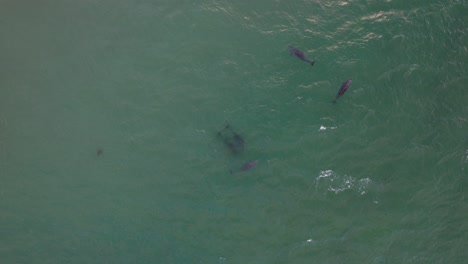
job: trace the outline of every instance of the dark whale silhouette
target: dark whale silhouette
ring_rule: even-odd
[[[240,153],[244,150],[245,142],[243,138],[237,133],[233,130],[229,124],[227,124],[223,129],[218,132],[218,136],[222,139],[225,144],[230,150],[232,153],[236,154]]]
[[[258,164],[258,160],[253,160],[251,161],[246,163],[241,167],[237,170],[231,170],[230,173],[233,174],[239,172],[243,172],[249,170],[253,168]]]
[[[255,160],[251,161],[243,165],[240,169],[240,171],[245,171],[249,170],[254,167],[258,164],[258,160]]]
[[[311,66],[313,66],[315,62],[308,59],[302,52],[295,48],[291,46],[288,46],[289,50],[290,50],[290,54],[291,56],[294,55],[300,59],[306,62],[310,63]]]
[[[336,96],[335,100],[332,102],[336,103],[336,100],[344,94],[350,86],[352,82],[352,80],[350,79],[343,83],[341,87]]]

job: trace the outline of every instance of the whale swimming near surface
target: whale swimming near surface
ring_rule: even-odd
[[[218,136],[222,139],[225,144],[233,154],[237,154],[242,152],[244,150],[245,142],[243,138],[236,132],[235,132],[229,124],[227,124],[222,130],[218,132]]]
[[[255,160],[251,161],[243,165],[240,169],[240,171],[245,171],[249,170],[254,167],[258,164],[258,160]]]
[[[233,174],[237,172],[243,172],[249,170],[253,168],[258,164],[258,160],[253,160],[251,161],[246,163],[241,167],[237,170],[231,170],[230,173]]]
[[[315,62],[308,59],[302,52],[295,48],[291,46],[288,46],[289,50],[290,50],[290,54],[291,56],[293,55],[306,62],[310,63],[311,66],[313,66]]]
[[[336,100],[344,94],[350,86],[352,82],[352,80],[350,79],[343,83],[341,87],[336,96],[335,100],[332,102],[336,103]]]

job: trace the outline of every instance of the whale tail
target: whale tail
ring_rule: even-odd
[[[309,65],[314,66],[315,62],[316,61],[313,61],[309,63],[311,64]]]

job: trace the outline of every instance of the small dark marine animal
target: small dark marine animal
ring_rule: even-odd
[[[251,161],[243,165],[240,169],[240,171],[245,171],[249,170],[253,168],[258,164],[258,160],[255,160]]]
[[[295,48],[291,46],[288,46],[289,50],[290,50],[290,54],[291,56],[294,55],[303,61],[310,63],[311,66],[313,66],[315,62],[308,59],[302,52]]]
[[[336,96],[335,100],[332,102],[336,103],[336,100],[344,94],[350,86],[352,82],[352,80],[351,79],[343,83],[341,87]]]
[[[218,136],[220,136],[223,141],[230,150],[232,153],[236,154],[241,153],[244,149],[244,147],[245,143],[243,138],[231,128],[231,127],[228,123],[222,130],[218,132]]]
[[[230,173],[233,174],[237,172],[243,172],[249,170],[253,168],[258,164],[258,160],[252,160],[252,161],[245,163],[240,169],[233,171],[235,170],[231,170]]]
[[[96,150],[96,154],[98,157],[103,155],[103,149],[99,148]]]

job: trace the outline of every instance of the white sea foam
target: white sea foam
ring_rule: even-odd
[[[319,129],[319,131],[323,131],[329,129],[335,129],[338,127],[328,127],[321,125]]]
[[[326,187],[327,191],[337,194],[347,190],[352,190],[357,192],[362,195],[366,193],[371,180],[368,178],[357,179],[351,176],[347,175],[337,175],[334,171],[330,170],[325,170],[320,172],[319,176],[316,178],[318,186]]]

